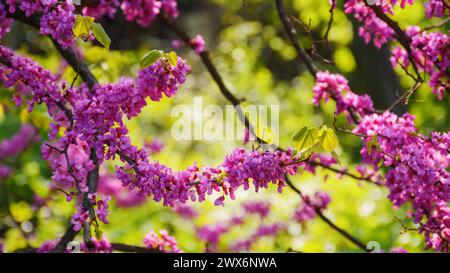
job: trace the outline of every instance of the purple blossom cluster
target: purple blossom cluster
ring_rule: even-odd
[[[183,44],[193,49],[195,53],[199,55],[203,52],[205,51],[205,41],[202,35],[195,35],[197,36],[193,38],[188,42],[190,43],[183,43],[183,41],[178,39],[173,40],[172,42],[172,46],[175,48],[179,48],[183,46]]]
[[[89,148],[85,142],[80,141],[76,144],[70,144],[67,148],[67,155],[70,160],[70,164],[66,159],[66,155],[59,152],[64,149],[65,145],[64,142],[64,138],[60,138],[54,147],[47,143],[43,143],[41,147],[41,151],[44,159],[48,161],[53,172],[51,178],[56,183],[56,187],[64,189],[69,189],[73,188],[78,189],[84,192],[88,191],[87,181],[86,178],[89,171],[93,170],[95,166],[89,158]]]
[[[80,198],[77,208],[77,212],[73,216],[71,220],[75,231],[79,231],[83,226],[86,223],[90,221],[96,221],[96,217],[97,218],[104,223],[108,224],[107,216],[108,214],[108,207],[109,209],[108,203],[110,199],[108,196],[104,197],[100,197],[95,194],[85,192],[82,196],[85,199]],[[86,204],[82,202],[87,200],[90,204],[90,208],[86,208]],[[90,209],[94,207],[96,209]]]
[[[246,239],[235,242],[230,246],[230,250],[236,252],[246,252],[250,251],[252,246],[260,239],[263,237],[276,236],[282,231],[283,231],[287,228],[285,224],[281,223],[274,223],[272,224],[264,224],[260,225],[256,231],[247,238]]]
[[[102,174],[99,179],[99,183],[97,191],[101,194],[103,194],[107,196],[111,196],[115,203],[116,207],[133,207],[138,206],[142,204],[146,201],[144,196],[140,195],[135,191],[123,187],[121,181],[112,175],[108,174]]]
[[[120,6],[120,1],[118,0],[100,0],[98,4],[94,6],[87,6],[83,8],[83,15],[88,16],[94,17],[95,18],[99,18],[105,15],[112,19],[115,15],[119,6]]]
[[[376,171],[380,163],[389,168],[386,174],[386,185],[390,190],[388,197],[397,207],[407,202],[412,203],[414,221],[420,225],[420,231],[425,232],[427,244],[438,250],[444,251],[448,250],[449,235],[448,230],[449,209],[444,208],[450,200],[450,174],[447,170],[450,164],[450,134],[433,133],[430,139],[420,135],[414,125],[414,117],[408,114],[399,117],[392,113],[366,115],[353,132],[361,135],[365,145],[361,151],[364,163],[371,164]],[[367,145],[376,134],[380,149],[372,149],[370,154]]]
[[[8,33],[10,32],[13,20],[9,18],[7,16],[7,11],[5,7],[1,2],[0,5],[0,40]]]
[[[73,27],[75,23],[75,6],[71,4],[65,2],[57,5],[51,8],[45,8],[40,23],[40,29],[42,34],[48,35],[58,42],[63,48],[67,48],[73,45],[75,41],[75,38],[73,34]]]
[[[427,18],[436,17],[443,17],[447,14],[448,16],[450,9],[450,5],[447,3],[445,3],[445,0],[428,0],[430,1],[424,3],[426,10],[426,16]]]
[[[261,222],[254,232],[247,237],[247,238],[230,243],[228,247],[232,251],[249,251],[252,246],[262,237],[275,236],[288,227],[285,224],[276,222],[269,224],[263,223],[263,220],[270,214],[270,203],[263,201],[251,201],[242,204],[243,212],[242,214],[234,216],[222,222],[203,226],[197,228],[197,233],[198,237],[207,243],[207,252],[217,252],[219,249],[219,243],[222,237],[233,229],[244,224],[250,215],[258,215]]]
[[[0,161],[1,161],[8,157],[12,157],[16,156],[21,153],[33,143],[40,139],[37,129],[33,126],[29,124],[23,124],[18,132],[8,139],[3,139],[0,143]]]
[[[178,203],[173,207],[173,211],[183,218],[183,219],[192,220],[198,217],[199,216],[199,212],[196,209],[189,205],[185,204],[178,204]]]
[[[144,237],[144,245],[149,249],[154,249],[167,253],[182,253],[183,251],[178,247],[178,243],[174,237],[170,236],[166,230],[161,230],[160,229],[159,234],[152,230]]]
[[[146,68],[139,71],[137,86],[137,92],[141,98],[150,97],[154,101],[160,101],[164,93],[168,97],[172,97],[176,92],[178,85],[185,83],[186,75],[190,72],[190,68],[183,59],[179,58],[176,66],[172,66],[166,61],[159,61]]]
[[[420,72],[424,72],[430,75],[429,84],[432,88],[434,94],[438,95],[439,99],[443,99],[444,92],[448,92],[450,89],[450,81],[448,75],[448,70],[450,66],[450,37],[446,34],[435,32],[427,32],[421,31],[419,27],[409,27],[406,32],[411,38],[411,53],[414,64]],[[397,47],[392,50],[391,62],[394,67],[399,64],[404,68],[408,68],[411,64],[407,51],[402,47]]]
[[[56,246],[58,242],[58,240],[47,240],[49,241],[45,241],[39,248],[37,248],[36,252],[39,253],[51,253]]]
[[[267,188],[270,183],[277,184],[280,192],[285,185],[285,175],[294,174],[299,164],[295,164],[291,151],[283,152],[254,151],[248,152],[241,148],[236,149],[226,157],[223,163],[216,168],[207,166],[200,169],[195,164],[183,171],[176,172],[169,168],[157,162],[149,162],[146,150],[129,149],[132,153],[127,152],[127,159],[131,159],[133,164],[128,163],[123,167],[116,167],[117,177],[122,181],[123,185],[132,188],[138,187],[140,194],[152,196],[155,201],[163,200],[164,205],[174,206],[176,202],[184,203],[188,201],[204,201],[207,195],[217,193],[222,195],[215,200],[215,205],[223,205],[226,196],[230,196],[231,200],[235,198],[235,192],[238,188],[249,189],[252,182],[256,192],[261,188]],[[121,160],[126,161],[122,155]]]
[[[80,244],[80,249],[78,250],[84,253],[111,253],[113,249],[111,244],[106,237],[104,237],[101,239],[92,238],[91,243],[93,244],[88,247],[84,242]],[[35,251],[38,253],[49,253],[53,252],[54,249],[58,243],[58,240],[48,240],[50,241],[46,241]],[[65,250],[66,254],[71,252],[70,248]]]
[[[350,120],[351,118],[349,110],[357,113],[362,116],[374,112],[373,103],[371,99],[368,95],[358,95],[352,92],[348,84],[348,81],[341,75],[337,74],[333,74],[327,71],[321,71],[316,74],[316,84],[313,89],[314,96],[313,101],[314,105],[318,106],[321,101],[327,102],[331,97],[336,103],[336,114],[345,113]]]
[[[149,97],[154,100],[159,100],[164,92],[168,96],[174,95],[178,87],[185,80],[186,74],[191,70],[180,57],[176,66],[171,66],[167,60],[161,60],[141,72],[137,80],[123,78],[115,84],[98,85],[91,89],[84,85],[67,89],[65,83],[58,87],[56,77],[27,58],[15,56],[6,48],[0,46],[0,56],[10,64],[0,66],[0,79],[6,87],[15,87],[16,91],[15,98],[16,103],[20,105],[23,98],[27,99],[30,111],[36,103],[43,103],[47,105],[49,114],[54,120],[50,127],[49,138],[53,139],[61,127],[65,129],[65,135],[52,143],[44,143],[41,148],[44,159],[48,160],[53,173],[52,178],[59,187],[65,189],[74,189],[78,197],[86,198],[88,190],[87,181],[88,173],[95,168],[94,163],[89,159],[93,146],[100,164],[106,159],[113,159],[119,152],[125,157],[138,159],[138,153],[147,160],[147,153],[132,146],[128,135],[128,131],[123,122],[124,117],[131,118],[136,116],[146,104],[146,98]],[[94,197],[88,197],[97,211],[96,215],[101,221],[106,222],[107,206],[103,200],[98,200]],[[78,228],[85,221],[89,219],[87,210],[84,206],[80,206],[73,220]],[[67,110],[72,112],[71,118],[66,114]],[[72,199],[73,194],[69,193],[67,199]],[[62,90],[66,90],[64,98],[62,94]],[[15,148],[21,148],[17,144]],[[90,218],[94,217],[91,212]]]
[[[12,171],[10,167],[2,164],[0,164],[0,181],[5,179],[9,177]]]
[[[247,202],[242,205],[243,208],[246,214],[255,214],[259,215],[261,219],[265,218],[269,215],[270,211],[270,203],[263,201],[253,201],[251,202]]]
[[[26,16],[29,17],[37,13],[41,13],[40,28],[42,34],[48,35],[58,42],[64,49],[73,45],[75,40],[72,31],[75,21],[75,6],[68,1],[47,0],[43,1],[29,0],[24,0],[19,2],[18,8],[25,13]],[[16,13],[16,0],[9,0],[7,4],[9,5],[9,13]],[[0,28],[1,30],[3,28],[3,24],[8,25],[8,22],[2,22]],[[3,8],[0,5],[0,18],[2,13]]]
[[[144,144],[144,147],[150,155],[158,154],[159,153],[163,150],[164,146],[164,144],[160,139],[156,138],[155,138],[150,141]]]
[[[293,215],[293,219],[301,223],[304,223],[311,220],[315,218],[317,214],[316,210],[320,211],[326,209],[331,200],[330,196],[326,192],[319,191],[314,194],[313,198],[307,195],[303,196],[303,201],[300,207],[295,211]]]
[[[2,163],[6,158],[16,157],[23,152],[32,144],[40,139],[37,129],[33,126],[29,124],[23,124],[18,132],[9,139],[4,139],[0,142],[0,180],[5,179],[12,173],[11,167]]]
[[[353,14],[356,19],[364,25],[359,27],[359,36],[363,38],[366,44],[372,40],[374,44],[377,48],[380,48],[390,40],[394,37],[394,32],[385,22],[378,18],[374,11],[366,4],[365,0],[350,0],[345,2],[345,13],[349,14]],[[379,1],[381,2],[380,6],[383,12],[388,13],[392,13],[392,8],[391,4],[387,1]]]
[[[108,239],[104,236],[100,239],[101,240],[94,238],[91,239],[91,245],[88,247],[85,243],[81,243],[80,246],[80,250],[85,253],[112,253],[113,249],[111,244]]]
[[[397,47],[392,50],[391,62],[393,66],[400,64],[404,70],[413,65],[420,72],[424,72],[430,75],[429,84],[434,92],[441,100],[445,91],[450,89],[450,83],[448,77],[448,69],[450,62],[450,38],[446,33],[432,32],[428,33],[420,30],[419,27],[409,27],[405,33],[412,39],[408,48],[412,52],[408,52],[404,47],[404,45]],[[352,0],[345,3],[345,12],[354,15],[356,19],[364,24],[359,29],[359,35],[368,43],[372,40],[376,47],[379,48],[391,40],[395,38],[393,30],[382,20],[377,16],[370,6],[367,5],[364,0]],[[441,0],[431,0],[425,4],[427,17],[443,17],[450,8],[448,4]],[[383,13],[393,14],[393,7],[400,1],[382,1],[378,5]],[[404,0],[399,3],[402,8],[405,8],[406,4],[413,4],[411,0]]]
[[[27,98],[28,110],[31,112],[35,104],[44,103],[47,105],[49,113],[51,117],[57,118],[60,111],[57,105],[57,102],[63,101],[59,86],[57,85],[56,78],[51,73],[51,72],[38,65],[28,58],[18,56],[14,56],[10,50],[0,45],[0,57],[6,60],[10,63],[9,67],[2,65],[0,67],[0,80],[6,88],[16,87],[15,88],[16,93],[13,98],[17,105],[20,106],[23,98]]]
[[[149,26],[159,14],[163,11],[171,17],[174,18],[178,17],[179,13],[176,0],[123,0],[121,4],[121,8],[123,11],[127,20],[131,21],[135,21],[142,26],[145,27]]]

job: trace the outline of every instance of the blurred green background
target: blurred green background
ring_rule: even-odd
[[[334,103],[316,108],[311,104],[313,79],[296,59],[295,50],[290,44],[278,18],[273,1],[255,0],[184,0],[179,2],[181,15],[177,20],[192,36],[203,35],[214,62],[229,87],[235,95],[246,99],[245,104],[280,105],[280,146],[288,148],[293,133],[303,125],[319,126],[325,124],[332,126]],[[252,200],[265,200],[271,202],[272,212],[266,222],[285,222],[289,228],[278,236],[261,238],[250,251],[285,252],[289,249],[307,252],[346,252],[361,251],[318,219],[302,225],[292,220],[292,214],[299,204],[299,197],[287,187],[281,195],[272,187],[257,194],[251,191],[238,193],[235,201],[228,200],[225,207],[214,207],[212,199],[191,205],[201,213],[196,220],[185,220],[170,209],[152,201],[135,208],[117,208],[112,201],[109,218],[110,224],[100,226],[110,241],[141,245],[144,235],[150,230],[166,229],[178,240],[180,248],[187,252],[203,252],[206,244],[196,236],[196,227],[220,222],[243,213],[240,204]],[[74,210],[73,204],[68,204],[63,194],[51,193],[51,200],[42,208],[34,209],[34,194],[44,198],[49,197],[50,172],[47,163],[41,159],[40,146],[45,139],[50,119],[42,105],[29,115],[25,108],[16,108],[11,101],[12,91],[0,86],[0,138],[10,137],[19,130],[21,123],[31,123],[39,129],[43,139],[10,163],[14,168],[13,175],[0,183],[0,242],[4,243],[8,252],[29,246],[38,247],[45,241],[58,238],[63,233]],[[402,247],[409,251],[418,252],[423,251],[423,236],[414,231],[402,233],[402,224],[394,218],[402,218],[409,227],[414,225],[406,219],[407,206],[395,209],[387,198],[387,190],[345,177],[338,179],[334,173],[319,171],[314,175],[302,172],[291,178],[306,194],[321,189],[331,194],[332,201],[325,214],[337,224],[365,242],[377,241],[385,251],[393,247]],[[156,103],[151,101],[139,117],[127,123],[134,143],[140,147],[149,139],[159,138],[166,144],[163,152],[151,157],[179,171],[195,162],[201,165],[218,165],[234,147],[243,146],[241,141],[176,141],[170,136],[171,125],[177,120],[170,115],[172,107],[182,104],[192,105],[195,96],[202,96],[205,104],[216,104],[224,107],[228,104],[196,55],[185,49],[176,49],[178,55],[186,59],[193,71],[175,97]],[[338,8],[329,37],[333,52],[319,48],[320,52],[335,61],[335,66],[318,63],[321,69],[342,73],[348,78],[354,92],[371,94],[377,109],[385,109],[412,84],[401,70],[392,70],[389,61],[389,47],[378,50],[373,45],[367,45],[356,35],[358,24]],[[157,20],[148,30],[127,22],[120,15],[114,20],[104,19],[102,23],[112,40],[111,52],[93,44],[80,42],[86,61],[101,83],[115,82],[122,76],[136,76],[140,57],[151,49],[171,50],[171,41],[177,37]],[[12,32],[5,38],[5,44],[30,57],[55,73],[63,73],[63,78],[69,82],[75,77],[74,71],[61,65],[61,59],[48,39],[39,35],[34,28],[15,22]],[[450,124],[447,96],[443,101],[438,101],[425,84],[415,93],[407,109],[397,109],[398,114],[408,110],[417,117],[416,122],[422,133],[428,133],[432,130],[448,131]],[[328,1],[306,0],[285,1],[290,14],[311,23],[314,37],[322,37],[330,15]],[[338,152],[342,165],[351,169],[359,160],[360,141],[353,136],[339,135],[341,142]],[[405,11],[398,9],[395,16],[403,26],[412,25],[428,26],[436,21],[425,19],[422,1],[417,1]],[[259,222],[256,216],[223,237],[220,243],[220,251],[227,251],[230,245],[254,232]],[[311,42],[298,25],[301,43],[308,49]],[[112,169],[114,161],[106,164]]]

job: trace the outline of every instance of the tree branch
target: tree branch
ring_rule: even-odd
[[[312,59],[306,52],[303,47],[299,42],[295,28],[291,25],[290,20],[286,13],[286,11],[283,4],[283,0],[275,0],[278,14],[291,41],[297,52],[299,57],[307,67],[312,76],[316,77],[318,70],[314,63]]]
[[[339,233],[343,236],[361,249],[367,252],[371,252],[369,250],[364,243],[355,237],[353,236],[345,230],[339,227],[323,214],[320,208],[313,206],[317,215],[318,215],[320,219],[333,229]],[[300,196],[302,200],[306,200],[304,196],[300,190],[293,184],[287,176],[286,177],[286,182],[290,188]],[[310,204],[308,203],[308,205],[312,205]]]
[[[225,85],[218,71],[215,67],[211,60],[207,51],[203,51],[200,55],[202,61],[204,65],[208,71],[211,75],[213,79],[219,87],[222,94],[234,105],[239,105],[240,101],[233,95]],[[192,49],[194,49],[189,36],[185,31],[174,22],[167,17],[165,14],[159,16],[163,23],[175,32],[180,39],[187,45]],[[362,249],[367,251],[363,243],[346,232],[334,224],[320,212],[319,216],[322,215],[321,219],[331,227]],[[286,177],[287,184],[291,189],[302,197],[301,191],[294,186],[290,181],[288,177]],[[312,61],[308,56],[313,68],[312,72],[314,77],[317,71]],[[244,123],[248,129],[251,125],[248,121]],[[264,140],[258,139],[258,143],[265,143]],[[283,150],[281,147],[277,147],[278,150]]]
[[[131,245],[119,243],[111,243],[112,248],[117,251],[123,252],[142,253],[160,253],[162,252],[157,249],[149,249],[144,247]]]
[[[86,64],[78,56],[72,48],[65,49],[60,46],[57,41],[49,37],[52,41],[55,47],[61,55],[81,77],[87,84],[92,93],[94,88],[99,83],[91,72]],[[99,178],[99,162],[95,150],[92,146],[90,149],[90,159],[93,163],[95,167],[92,171],[88,172],[87,177],[89,192],[93,193],[96,191]],[[17,8],[14,14],[8,12],[8,16],[14,19],[30,25],[36,28],[40,28],[40,15],[38,14],[28,17],[26,16],[24,12]],[[73,231],[73,226],[71,225],[63,236],[54,251],[56,251],[66,247],[67,243],[71,241],[75,237],[78,232]],[[0,0],[4,5],[9,6],[4,0]],[[67,111],[63,109],[63,111]]]

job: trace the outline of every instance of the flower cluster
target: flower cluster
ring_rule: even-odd
[[[85,253],[110,253],[114,250],[113,249],[111,244],[107,238],[103,236],[101,240],[94,238],[91,239],[92,246],[88,247],[85,243],[81,243],[80,246],[80,250]]]
[[[69,1],[65,1],[59,2],[55,0],[38,1],[32,0],[24,0],[18,5],[19,9],[24,12],[27,17],[29,17],[39,12],[42,14],[40,21],[40,29],[42,34],[48,35],[58,42],[64,49],[74,44],[75,39],[74,39],[72,30],[75,22],[75,6]],[[16,0],[10,0],[8,2],[10,14],[16,12]],[[6,21],[5,23],[6,27],[8,24]]]
[[[131,118],[139,114],[141,110],[146,104],[146,98],[149,97],[153,100],[159,100],[164,92],[168,97],[174,95],[177,90],[179,84],[183,83],[190,68],[180,57],[176,66],[170,65],[167,60],[161,60],[140,72],[137,80],[123,78],[116,84],[99,85],[89,88],[85,85],[69,88],[63,98],[55,76],[29,59],[14,55],[6,48],[0,46],[0,57],[9,64],[0,66],[0,79],[6,88],[15,86],[16,91],[15,100],[17,104],[21,103],[23,98],[27,98],[30,112],[36,103],[43,103],[47,105],[49,114],[54,120],[50,127],[49,138],[53,140],[60,127],[66,128],[65,135],[52,144],[46,143],[42,145],[43,157],[48,160],[53,171],[52,179],[62,188],[73,188],[79,193],[88,191],[87,184],[87,176],[95,167],[90,158],[93,146],[100,165],[104,159],[113,159],[118,152],[137,160],[138,149],[132,145],[128,136],[128,131],[122,120],[125,116]],[[82,223],[86,217],[86,210],[82,209],[76,216],[75,222]],[[100,220],[104,217],[105,207],[98,207]],[[104,203],[93,200],[93,204],[97,206]],[[60,86],[65,90],[65,82]],[[69,117],[67,111],[73,112]],[[147,157],[146,153],[140,155]]]
[[[89,202],[89,205],[87,205],[80,200],[79,204],[77,208],[77,212],[72,216],[71,222],[74,226],[74,230],[78,231],[82,228],[85,223],[92,221],[96,221],[97,218],[104,223],[108,224],[107,218],[108,212],[108,202],[110,199],[110,197],[102,197],[98,198],[96,194],[88,193],[84,193],[82,197],[85,197],[84,202]]]
[[[67,253],[74,251],[80,251],[84,253],[111,253],[113,250],[112,246],[108,239],[104,236],[101,240],[94,238],[91,239],[91,243],[92,245],[87,246],[84,242],[79,245],[79,249],[70,249],[68,248],[64,251]],[[38,253],[51,253],[59,242],[59,240],[48,240],[50,241],[46,241],[35,251]]]
[[[425,72],[430,75],[429,84],[432,88],[433,93],[438,95],[439,99],[442,99],[444,92],[450,90],[450,81],[448,75],[448,69],[450,66],[450,37],[446,34],[435,32],[429,32],[420,31],[420,27],[410,27],[406,32],[411,38],[411,54],[414,64],[420,72]],[[399,63],[402,67],[407,68],[411,65],[408,53],[403,47],[395,47],[392,53],[391,62],[394,67]]]
[[[336,101],[336,110],[337,114],[342,113],[346,113],[351,119],[350,111],[357,113],[362,116],[374,112],[373,104],[371,98],[367,95],[357,95],[351,91],[347,80],[341,75],[337,74],[333,74],[327,71],[321,71],[316,74],[316,84],[313,89],[314,96],[313,101],[314,105],[318,106],[321,100],[327,102],[329,98],[331,98]]]
[[[1,2],[0,4],[0,40],[10,31],[12,24],[12,19],[8,18],[7,15],[7,11],[5,7]]]
[[[173,209],[173,211],[183,218],[189,220],[191,220],[196,218],[199,216],[199,212],[191,206],[190,205],[182,204],[176,204]]]
[[[70,144],[67,147],[67,159],[65,154],[60,152],[60,151],[64,150],[63,137],[53,146],[47,143],[43,143],[41,147],[41,151],[44,159],[48,161],[52,170],[53,170],[52,179],[57,185],[57,187],[65,189],[78,188],[87,193],[87,183],[86,179],[88,172],[94,169],[94,164],[89,158],[89,148],[85,142],[78,142],[78,145]],[[69,158],[69,163],[67,160]]]
[[[271,224],[264,224],[258,227],[258,229],[252,234],[247,238],[243,240],[235,242],[230,246],[230,250],[237,252],[249,251],[256,241],[263,237],[274,236],[278,235],[280,232],[286,229],[286,225],[282,223],[275,223]]]
[[[56,246],[58,242],[58,240],[48,240],[50,241],[46,241],[35,251],[38,253],[51,253]]]
[[[183,44],[193,49],[195,53],[199,55],[203,52],[205,51],[205,42],[204,38],[200,35],[196,35],[196,37],[192,39],[187,43],[183,43],[183,41],[178,39],[173,40],[172,42],[172,46],[175,48],[179,48],[183,46]]]
[[[114,18],[115,15],[118,7],[120,6],[120,4],[119,0],[100,0],[98,4],[94,6],[87,6],[83,8],[83,15],[90,16],[95,18],[99,18],[105,15],[106,15],[110,18]]]
[[[0,161],[8,157],[13,157],[21,153],[31,144],[39,140],[39,136],[36,128],[29,124],[23,124],[18,132],[9,139],[5,139],[0,142]]]
[[[168,98],[174,95],[179,85],[185,82],[186,76],[190,71],[190,67],[180,57],[176,66],[172,66],[166,61],[159,61],[144,69],[140,70],[137,83],[137,92],[141,98],[150,97],[154,101],[159,101],[164,93]]]
[[[62,3],[50,8],[42,15],[40,23],[40,29],[42,34],[48,35],[58,42],[63,48],[67,48],[74,44],[75,39],[73,33],[73,27],[75,23],[75,13],[74,15],[75,8],[72,4],[66,3]]]
[[[194,165],[183,171],[175,172],[168,167],[156,162],[149,162],[147,152],[131,146],[126,155],[122,155],[121,159],[128,162],[126,166],[116,168],[117,175],[124,185],[133,188],[137,187],[140,193],[146,195],[152,195],[155,201],[163,200],[164,205],[174,206],[176,202],[184,203],[189,200],[194,201],[204,201],[206,196],[216,192],[222,195],[214,201],[216,205],[223,205],[226,195],[234,200],[234,193],[240,187],[247,191],[250,187],[250,183],[254,184],[255,191],[268,187],[269,183],[277,184],[280,192],[285,185],[285,175],[294,174],[299,164],[292,164],[294,160],[291,151],[284,152],[280,151],[271,152],[267,151],[254,151],[248,152],[241,148],[236,149],[226,157],[223,163],[216,168],[206,166],[201,169]]]
[[[243,206],[245,213],[250,214],[256,214],[260,216],[262,220],[264,218],[265,218],[269,215],[270,211],[270,205],[268,202],[260,201],[255,201],[251,202],[248,202],[243,204]]]
[[[420,72],[424,72],[430,75],[429,85],[432,87],[434,93],[442,100],[443,92],[450,89],[450,83],[448,79],[448,69],[450,62],[450,39],[448,35],[444,33],[433,32],[429,33],[422,31],[417,27],[409,27],[405,33],[412,39],[405,42],[408,43],[407,49],[402,41],[402,47],[397,47],[392,50],[392,54],[391,61],[393,66],[400,64],[405,70],[411,65]],[[368,43],[372,40],[375,46],[379,48],[394,38],[394,30],[390,28],[388,24],[378,17],[372,8],[366,4],[364,0],[352,0],[345,3],[345,12],[354,15],[357,20],[363,23],[359,30],[359,35]],[[441,0],[431,0],[425,4],[426,8],[427,17],[442,17],[450,7]],[[392,14],[394,5],[399,1],[382,1],[378,6],[382,12]],[[401,7],[404,8],[407,3],[412,5],[412,1],[401,1]]]
[[[390,190],[389,198],[397,207],[410,201],[414,209],[414,221],[420,225],[422,231],[426,233],[427,244],[445,252],[448,247],[448,220],[450,210],[443,208],[450,200],[450,173],[446,170],[450,164],[450,134],[433,133],[430,139],[420,136],[414,125],[414,117],[408,114],[399,117],[392,113],[386,111],[383,115],[376,114],[365,116],[354,132],[361,135],[365,144],[361,152],[364,163],[372,164],[375,170],[381,162],[389,168],[386,174],[386,185]],[[369,151],[367,147],[374,135],[377,135],[379,149]],[[436,244],[436,238],[440,238],[440,244]]]
[[[427,18],[436,17],[444,17],[450,10],[450,6],[443,1],[445,0],[428,0],[430,1],[424,3],[426,10],[426,16]]]
[[[144,196],[140,195],[135,191],[123,187],[121,181],[115,177],[108,174],[104,174],[99,177],[98,192],[102,194],[112,197],[117,207],[134,207],[143,204],[145,200]]]
[[[200,54],[205,51],[205,43],[204,39],[201,35],[197,35],[196,37],[191,40],[191,46],[197,54]]]
[[[271,236],[275,236],[288,227],[286,225],[278,222],[269,224],[262,223],[264,219],[270,214],[270,205],[268,202],[260,201],[254,201],[241,204],[244,210],[243,209],[243,214],[234,216],[227,220],[222,222],[204,226],[197,228],[197,233],[198,237],[207,243],[207,252],[217,252],[219,249],[219,245],[220,239],[234,228],[243,225],[250,215],[258,215],[261,221],[261,223],[256,229],[254,233],[250,234],[247,238],[230,243],[228,247],[232,251],[249,251],[250,249],[256,241],[263,237]]]
[[[365,2],[365,0],[350,0],[345,2],[345,13],[349,14],[353,14],[356,19],[363,24],[359,29],[359,35],[364,39],[365,43],[369,43],[372,40],[374,44],[377,48],[380,48],[390,40],[393,38],[394,32],[385,22],[378,18],[374,11]],[[391,4],[387,1],[382,1],[380,7],[384,13],[392,13],[392,9]]]
[[[151,249],[158,250],[162,252],[175,253],[181,253],[182,251],[178,246],[178,244],[176,240],[171,236],[169,236],[168,232],[165,230],[160,230],[159,232],[159,236],[155,231],[151,230],[145,237],[143,242],[145,246],[149,249]]]
[[[316,210],[320,211],[326,209],[331,200],[330,196],[326,193],[321,191],[317,191],[312,198],[309,196],[304,196],[303,201],[300,208],[294,212],[293,219],[301,223],[304,223],[315,218],[317,214]]]
[[[60,92],[54,76],[51,72],[38,65],[28,58],[18,56],[14,56],[10,50],[0,45],[0,57],[10,63],[9,67],[5,65],[0,65],[0,80],[6,88],[15,87],[16,93],[14,96],[14,100],[18,106],[22,103],[22,99],[31,96],[28,100],[29,110],[31,112],[35,104],[41,103],[45,103],[48,108],[50,116],[55,117],[60,112],[56,102],[64,101]]]
[[[127,20],[131,21],[135,21],[139,24],[144,27],[149,26],[160,13],[162,10],[172,18],[178,17],[179,13],[176,0],[123,0],[121,6],[121,8],[123,11]]]
[[[144,147],[150,155],[156,154],[160,153],[163,149],[164,148],[164,144],[160,139],[156,138],[155,138],[150,141],[144,144]]]
[[[9,139],[5,139],[0,142],[0,162],[4,161],[7,158],[14,157],[20,154],[24,151],[33,143],[39,140],[39,136],[37,130],[34,126],[27,124],[23,124],[18,132]],[[4,179],[8,177],[11,173],[11,168],[3,163],[0,163],[0,179]]]

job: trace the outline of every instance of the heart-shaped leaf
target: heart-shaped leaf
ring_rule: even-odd
[[[140,62],[140,68],[143,69],[151,65],[161,58],[162,54],[163,53],[159,50],[152,50],[144,55],[141,59]]]
[[[102,24],[96,23],[94,22],[92,25],[92,31],[98,42],[108,49],[109,49],[111,42],[111,40],[104,29],[101,25]]]

